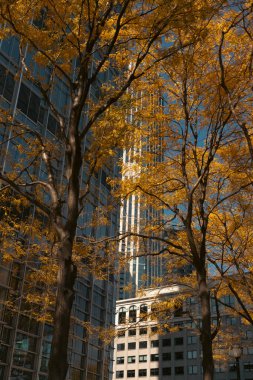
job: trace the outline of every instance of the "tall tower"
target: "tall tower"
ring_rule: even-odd
[[[152,239],[143,239],[136,236],[131,236],[131,232],[137,235],[141,234],[147,225],[157,224],[162,223],[163,217],[163,211],[157,209],[151,205],[145,203],[144,198],[140,193],[134,193],[122,201],[123,202],[120,211],[120,231],[123,235],[129,233],[129,236],[120,242],[119,249],[120,254],[127,259],[127,264],[120,275],[120,279],[118,299],[125,299],[135,297],[137,293],[140,289],[157,286],[157,280],[162,276],[164,269],[164,258],[158,254],[161,250],[161,244],[158,240]],[[163,161],[163,154],[160,133],[160,124],[152,125],[152,134],[156,134],[155,138],[149,139],[149,137],[141,137],[134,147],[123,152],[123,173],[122,177],[123,181],[127,178],[132,177],[138,177],[139,173],[138,165],[135,161],[135,157],[141,157],[147,153],[151,153],[153,162],[152,164]],[[154,110],[158,108],[163,111],[164,107],[164,99],[157,94],[151,95],[141,104],[141,108],[145,108],[145,102],[148,102],[150,108],[154,107]],[[134,117],[131,113],[130,122],[134,122]]]

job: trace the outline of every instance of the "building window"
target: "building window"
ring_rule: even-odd
[[[163,361],[167,361],[171,360],[171,353],[170,352],[166,353],[168,352],[162,354],[162,359]]]
[[[119,311],[119,324],[122,324],[126,323],[126,309],[124,308],[120,308]]]
[[[9,344],[11,338],[10,338],[12,330],[6,326],[5,328],[2,324],[1,329],[2,327],[1,342],[4,343]],[[20,315],[19,320],[21,320],[22,316],[23,315]],[[26,330],[23,328],[21,329],[25,331],[29,330],[28,329],[27,327],[27,330]],[[1,359],[0,359],[1,361],[5,361]],[[2,288],[1,289],[2,291]]]
[[[121,344],[117,344],[117,349],[118,351],[122,351],[125,350],[125,344],[123,343],[119,343]]]
[[[37,123],[39,114],[40,108],[40,97],[30,90],[27,86],[22,83],[20,89],[17,107],[19,109],[32,120]]]
[[[253,347],[244,347],[243,350],[243,354],[246,355],[253,355]]]
[[[131,350],[136,348],[136,343],[135,342],[131,342],[129,343],[128,344],[128,349]]]
[[[183,337],[178,337],[174,339],[174,344],[177,345],[183,345],[184,344],[184,340]]]
[[[246,333],[246,338],[248,339],[252,339],[253,337],[253,331],[251,330],[247,330]]]
[[[151,354],[151,361],[159,361],[159,354]]]
[[[175,375],[179,375],[184,374],[184,367],[182,366],[178,367],[175,367]]]
[[[164,347],[168,346],[171,346],[171,339],[163,339],[162,342],[162,346]]]
[[[4,345],[1,344],[0,349],[0,358],[1,362],[3,362],[7,363],[8,348],[9,348],[8,346]]]
[[[135,376],[135,370],[127,370],[127,377],[130,378],[134,378]]]
[[[44,125],[46,120],[47,110],[45,105],[41,100],[40,108],[38,116],[38,122],[39,122]],[[55,119],[55,133],[59,127],[59,125],[57,121]],[[51,128],[50,127],[50,117],[52,117],[49,113],[47,129]]]
[[[145,369],[139,369],[139,377],[146,377],[147,375],[147,370]]]
[[[235,298],[233,296],[229,295],[225,296],[224,295],[221,299],[226,305],[233,306],[235,303]]]
[[[171,367],[165,367],[162,369],[162,373],[164,377],[165,376],[171,375]]]
[[[154,334],[158,332],[158,327],[156,326],[152,327],[151,328],[152,333],[154,333]]]
[[[140,350],[142,348],[147,348],[147,341],[141,341],[139,342],[139,346]]]
[[[181,317],[183,314],[183,305],[181,300],[178,300],[178,303],[176,307],[175,305],[174,312],[174,317]]]
[[[158,303],[154,302],[151,306],[151,320],[153,320],[157,319],[157,316],[159,309]]]
[[[198,373],[198,367],[195,365],[191,365],[193,366],[188,366],[188,374],[190,375],[194,375]]]
[[[125,335],[125,330],[118,330],[118,334],[117,332],[118,337],[124,337]]]
[[[136,306],[131,306],[129,309],[129,322],[132,323],[136,322],[137,316],[137,310]]]
[[[106,173],[103,169],[101,172],[101,184],[105,187],[110,191],[111,190],[111,186],[110,185],[107,181],[107,177],[108,178]]]
[[[230,363],[229,366],[229,372],[235,372],[236,370],[236,364],[234,363]]]
[[[50,113],[48,117],[47,130],[49,130],[52,134],[56,135],[57,133],[58,128],[59,130],[59,124],[55,118],[56,117],[53,117]]]
[[[15,84],[14,77],[10,72],[8,72],[4,66],[0,65],[0,95],[2,95],[10,102],[11,102]]]
[[[189,297],[187,300],[187,301],[189,305],[193,305],[196,304],[196,299],[193,297]]]
[[[180,360],[184,359],[184,352],[175,352],[175,360]]]
[[[188,351],[187,354],[187,358],[190,359],[196,359],[197,357],[197,351],[195,350],[193,351]]]
[[[188,345],[192,344],[196,344],[197,342],[197,336],[188,336],[187,339],[187,344],[190,344]]]
[[[140,328],[140,335],[146,335],[147,333],[147,328]]]
[[[21,366],[29,369],[33,369],[34,365],[35,357],[36,342],[35,338],[29,336],[24,334],[18,333],[17,334],[16,339],[15,348],[13,356],[13,361],[14,365]],[[2,355],[3,356],[4,356],[4,352],[3,350]],[[4,349],[4,345],[3,348]]]
[[[33,374],[33,373],[25,371],[22,369],[23,370],[14,369],[16,368],[12,369],[11,374],[11,379],[19,379],[32,380]]]
[[[150,375],[153,376],[159,376],[159,368],[151,368],[150,371]]]
[[[229,326],[235,326],[237,323],[237,319],[234,317],[227,317],[226,320],[226,325]]]
[[[118,364],[124,364],[124,357],[117,357],[116,362]]]
[[[245,372],[252,372],[253,370],[253,363],[246,363],[245,362],[244,367]]]
[[[124,371],[116,371],[116,378],[124,378]]]
[[[129,336],[135,336],[136,334],[136,329],[130,329],[128,333]]]
[[[215,372],[218,373],[224,373],[225,371],[225,363],[219,362],[221,363],[217,362],[215,364]]]
[[[45,27],[45,21],[47,14],[47,12],[45,8],[40,10],[40,13],[37,18],[32,20],[33,25],[39,29],[43,29],[41,28]]]
[[[159,340],[152,340],[151,343],[151,347],[155,348],[153,347],[159,347]]]
[[[143,304],[141,305],[140,306],[140,320],[142,321],[146,321],[147,319],[148,312],[148,308],[147,305]]]
[[[139,355],[139,362],[147,362],[147,355]]]
[[[135,356],[128,356],[127,361],[129,363],[135,363],[136,359],[135,360]]]

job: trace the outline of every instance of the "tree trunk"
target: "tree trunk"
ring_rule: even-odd
[[[201,332],[201,338],[200,336],[202,347],[203,357],[202,361],[203,373],[203,380],[213,380],[214,372],[214,367],[212,345],[211,322],[210,294],[207,286],[206,277],[206,272],[204,269],[203,273],[198,275],[199,295],[200,299],[201,311],[201,319],[202,323]]]
[[[59,266],[57,282],[57,290],[55,311],[54,320],[54,330],[52,343],[52,347],[49,364],[48,380],[65,380],[68,369],[68,360],[67,356],[68,350],[68,341],[70,325],[70,317],[74,296],[74,285],[77,275],[77,269],[72,260],[72,244],[70,239],[64,239],[58,253],[59,262]]]
[[[65,225],[63,226],[60,213],[61,207],[58,202],[56,205],[54,217],[55,228],[57,232],[59,240],[59,246],[57,254],[59,266],[57,280],[57,289],[54,320],[54,328],[49,366],[48,380],[65,380],[68,369],[68,341],[70,326],[70,320],[72,307],[74,299],[74,286],[77,275],[77,269],[72,259],[73,242],[75,238],[77,222],[79,214],[78,206],[80,189],[80,183],[79,178],[82,162],[81,142],[78,132],[78,128],[82,107],[80,103],[75,112],[72,112],[70,117],[68,142],[66,146],[66,172],[68,181],[67,200],[67,209]]]

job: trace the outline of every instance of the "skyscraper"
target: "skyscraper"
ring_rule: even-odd
[[[161,277],[164,269],[163,266],[163,258],[152,254],[160,251],[160,243],[154,240],[147,240],[144,247],[142,242],[138,239],[128,236],[127,238],[121,241],[119,247],[120,255],[124,255],[128,260],[125,270],[120,275],[119,299],[131,298],[134,297],[141,288],[149,287],[156,283],[157,279]],[[148,220],[151,221],[155,214],[156,218],[158,218],[160,213],[149,207],[146,208],[142,203],[142,196],[132,195],[126,200],[124,200],[120,215],[121,227],[121,232],[131,232],[140,233],[142,227]]]
[[[29,262],[28,257],[8,263],[0,261],[0,380],[46,380],[52,333],[52,326],[48,323],[38,322],[29,315],[25,310],[22,293],[27,283],[27,276],[29,272]],[[98,336],[89,334],[86,325],[106,327],[112,324],[114,318],[115,284],[113,274],[104,280],[96,280],[91,273],[77,279],[75,287],[76,291],[72,314],[71,330],[69,341],[69,360],[70,366],[67,379],[76,380],[106,380],[111,378],[111,349],[110,345],[105,346]],[[14,37],[0,42],[0,104],[2,110],[8,110],[17,121],[21,122],[52,140],[59,150],[59,160],[56,161],[54,169],[57,173],[57,180],[64,182],[64,162],[62,148],[57,140],[57,130],[59,126],[53,114],[46,105],[36,84],[24,78],[22,70],[16,75],[20,64],[19,41]],[[102,231],[98,228],[91,231],[91,227],[86,225],[96,207],[102,203],[106,204],[110,195],[110,189],[106,179],[108,175],[113,176],[117,175],[117,169],[112,162],[111,166],[103,167],[92,179],[92,187],[85,211],[80,221],[81,226],[87,226],[78,232],[92,234],[95,238],[102,234],[108,236],[115,234],[117,226],[117,210],[112,211],[110,215],[110,225]],[[2,125],[0,135],[0,164],[2,172],[11,170],[12,161],[18,161],[20,152],[16,141],[10,139],[9,130]],[[65,82],[58,78],[52,96],[59,111],[66,115],[68,107],[68,89]],[[42,162],[36,169],[37,178],[42,178],[46,174]],[[29,213],[30,218],[35,217],[36,209],[32,207]],[[97,95],[96,86],[91,91],[91,96],[95,99]],[[26,51],[28,62],[32,60],[31,52]],[[82,174],[83,179],[87,174],[84,166]],[[49,69],[45,68],[44,76],[49,75]],[[85,143],[88,150],[89,144],[88,138]],[[14,306],[10,308],[10,299]]]
[[[148,226],[153,226],[161,224],[163,220],[163,210],[158,210],[150,204],[146,204],[146,200],[142,196],[140,192],[136,192],[123,200],[120,212],[120,230],[122,234],[128,234],[130,235],[119,243],[119,253],[129,261],[120,275],[119,293],[118,298],[123,299],[135,297],[140,289],[156,286],[165,269],[165,262],[163,257],[158,254],[162,248],[161,244],[158,240],[150,238],[145,240],[137,236],[131,236],[131,233],[139,235],[148,230]],[[159,132],[161,125],[156,122],[147,127],[151,129],[150,135],[142,136],[131,149],[124,151],[122,160],[123,170],[122,180],[133,177],[139,177],[137,160],[145,154],[150,154],[152,158],[152,164],[163,161],[163,151]],[[160,112],[164,112],[164,98],[158,94],[145,96],[141,94],[138,101],[137,112],[139,107],[140,111],[146,108],[147,104],[151,108],[151,112],[155,112],[158,108]],[[157,230],[154,235],[150,231],[147,233],[150,237],[161,234]],[[130,118],[130,122],[134,123],[134,112],[132,112]]]

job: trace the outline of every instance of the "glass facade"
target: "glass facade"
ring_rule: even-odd
[[[46,380],[52,337],[52,326],[44,322],[38,322],[32,318],[23,296],[24,292],[28,285],[29,264],[27,259],[20,262],[0,263],[0,380]],[[113,274],[108,274],[107,279],[97,280],[90,273],[83,277],[79,277],[75,285],[76,294],[73,307],[68,357],[70,365],[67,379],[76,380],[110,380],[112,373],[111,361],[112,355],[112,346],[104,344],[98,336],[90,334],[86,326],[105,327],[111,326],[114,322],[115,288],[115,280]],[[15,76],[17,72],[19,63],[19,52],[17,39],[11,38],[0,42],[0,98],[1,108],[9,110],[16,119],[53,140],[62,153],[62,148],[57,138],[58,123],[40,95],[38,88],[24,78],[22,74]],[[112,163],[111,167],[102,168],[92,179],[92,188],[89,200],[80,218],[80,224],[85,226],[99,204],[106,205],[110,195],[110,189],[105,177],[118,175],[116,166]],[[56,77],[55,85],[50,98],[61,115],[67,115],[69,93],[66,84]],[[11,162],[9,158],[17,162],[20,153],[16,142],[12,141],[6,145],[0,144],[0,167],[3,172],[11,169]],[[110,226],[93,229],[89,226],[83,229],[85,234],[89,234],[94,237],[115,235],[117,225],[117,210],[113,209],[110,216]],[[57,181],[64,182],[63,171],[64,163],[60,157],[54,163],[53,169],[57,176]],[[37,167],[37,176],[42,180],[46,174],[44,166],[42,162]],[[9,138],[8,132],[2,127],[0,131],[0,142]],[[82,176],[82,184],[84,187],[87,174],[84,166]],[[28,62],[32,62],[32,54],[28,52],[26,58]],[[46,80],[49,73],[49,67],[42,74]],[[35,216],[36,210],[23,211]],[[33,70],[41,70],[33,61]],[[85,143],[87,148],[90,140],[86,139]],[[27,250],[30,244],[25,242]],[[78,230],[79,235],[83,232]]]
[[[136,296],[138,291],[145,288],[156,287],[164,272],[165,268],[164,258],[158,254],[161,250],[161,244],[159,240],[153,239],[145,239],[128,236],[119,243],[119,249],[120,255],[127,258],[128,262],[124,269],[120,275],[120,279],[118,299],[128,299]],[[147,204],[142,195],[134,193],[122,201],[120,213],[120,230],[122,234],[134,233],[135,234],[154,236],[153,232],[147,233],[149,226],[161,225],[164,216],[163,210],[155,208],[153,205]],[[152,126],[156,137],[155,142],[150,142],[147,138],[143,138],[143,141],[136,141],[136,146],[123,152],[123,180],[129,178],[138,176],[138,163],[136,166],[136,157],[151,153],[154,165],[164,159],[159,134],[159,125]],[[145,101],[153,103],[157,102],[158,106],[163,108],[163,99],[159,96],[150,95],[150,99]],[[132,114],[128,121],[133,122]]]

